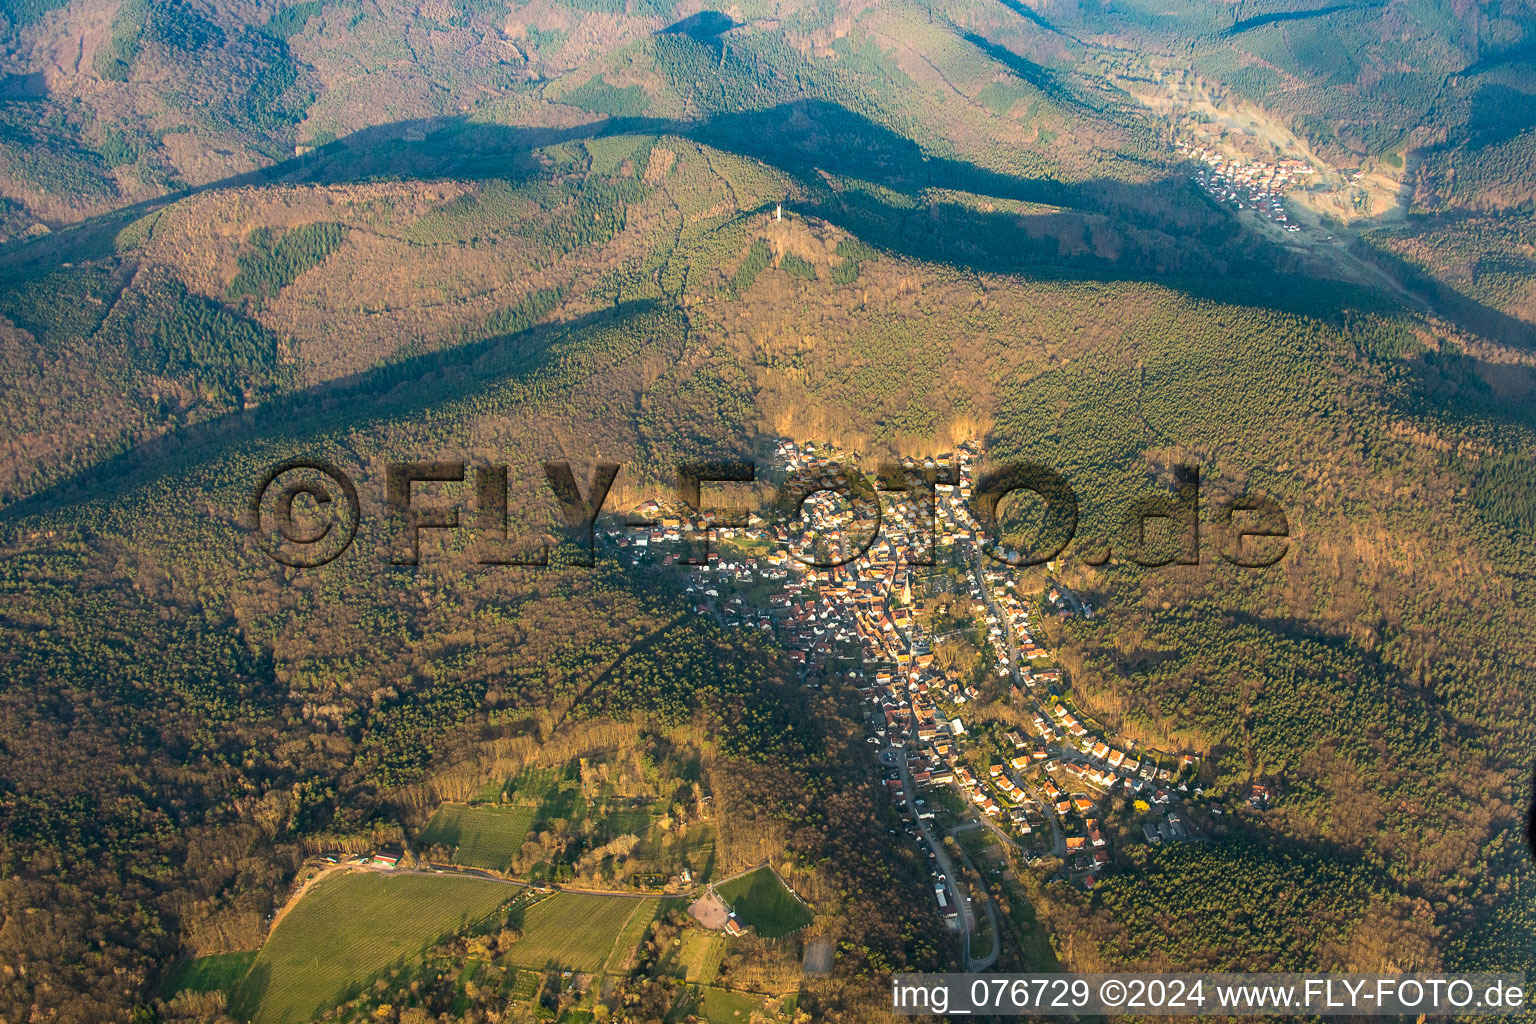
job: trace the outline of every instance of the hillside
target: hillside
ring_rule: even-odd
[[[4,138],[3,176],[13,234],[22,234],[29,218],[51,228],[130,203],[255,172],[298,154],[371,129],[468,115],[478,121],[567,130],[612,117],[689,124],[798,101],[831,99],[937,152],[986,157],[989,166],[1071,179],[1139,174],[1120,154],[1146,155],[1148,127],[1106,115],[1105,101],[924,5],[883,7],[851,34],[850,23],[792,3],[762,6],[740,21],[692,23],[663,3],[626,5],[623,12],[595,12],[542,0],[513,10],[471,2],[426,13],[389,8],[352,14],[317,3],[219,5],[35,4],[11,13],[12,48],[0,102],[12,126]]]
[[[885,718],[867,706],[878,659],[796,645],[767,576],[706,577],[614,541],[630,509],[671,492],[681,463],[755,459],[757,508],[772,522],[785,445],[881,458],[975,451],[981,470],[1028,458],[1064,475],[1078,495],[1077,537],[1049,569],[1009,570],[1036,654],[993,665],[978,571],[952,552],[890,608],[920,618],[971,737],[960,755],[982,777],[1036,734],[1018,663],[1060,683],[1053,704],[1147,761],[1165,751],[1180,774],[1092,799],[1094,826],[1070,812],[948,874],[1001,916],[995,970],[1536,970],[1536,907],[1525,827],[1536,718],[1536,379],[1527,166],[1513,158],[1525,108],[1506,101],[1495,132],[1470,129],[1495,78],[1514,91],[1528,12],[1506,8],[1461,28],[1432,2],[1319,10],[1192,2],[1125,8],[1113,22],[1077,4],[748,5],[710,13],[656,2],[200,5],[33,0],[6,13],[0,275],[0,1018],[421,1020],[621,1012],[636,1021],[731,1010],[854,1022],[884,1016],[890,971],[962,969],[980,959],[934,901],[935,858],[897,801]],[[1285,126],[1327,175],[1415,151],[1424,169],[1396,215],[1280,229],[1203,192],[1176,146],[1197,102],[1233,114],[1236,96]],[[245,522],[252,489],[271,465],[323,456],[357,483],[360,527],[344,555],[314,570],[277,565]],[[386,463],[410,460],[507,466],[507,537],[554,549],[547,569],[486,564],[472,481],[417,484],[418,506],[459,504],[463,529],[422,532],[419,565],[404,565],[386,505]],[[1202,534],[1195,564],[1143,567],[1126,510],[1171,486],[1176,463],[1200,465]],[[1289,554],[1262,571],[1233,566],[1217,502],[1255,488],[1287,512]],[[596,463],[620,463],[592,567],[566,526],[542,463],[563,459],[584,490]],[[706,931],[681,911],[708,883],[754,869],[773,909],[744,937]],[[1064,855],[1019,856],[1060,824],[1076,839],[1104,830],[1114,855],[1089,873]],[[287,903],[332,858],[401,849],[400,878],[348,871]],[[374,902],[388,885],[423,895],[438,880],[474,897],[419,918]],[[586,890],[527,905],[442,869]],[[1143,841],[1161,787],[1205,842]],[[320,925],[359,937],[333,975],[314,970]],[[924,790],[946,826],[973,812],[956,790]],[[751,538],[722,557],[769,561],[770,540]],[[262,994],[278,976],[305,981],[281,1006]],[[352,919],[329,902],[351,891],[369,908]],[[560,970],[597,977],[568,994]]]
[[[1507,661],[1528,636],[1525,550],[1475,481],[1493,438],[1529,435],[1513,404],[1495,421],[1476,365],[1427,346],[1428,324],[1371,309],[1330,318],[1260,311],[1137,282],[1032,282],[876,252],[820,219],[745,213],[786,183],[776,172],[673,141],[633,138],[565,149],[605,160],[635,191],[618,233],[563,250],[565,279],[535,277],[539,248],[482,235],[487,203],[525,204],[520,239],[547,236],[531,184],[435,184],[431,194],[396,186],[323,186],[207,194],[166,209],[138,245],[75,278],[132,264],[134,290],[179,288],[293,352],[287,393],[243,414],[208,406],[204,425],[162,424],[175,446],[149,444],[78,478],[66,507],[24,502],[12,513],[11,666],[15,734],[54,738],[23,761],[74,767],[20,783],[53,806],[70,806],[64,780],[95,764],[91,815],[127,812],[124,772],[181,771],[209,772],[210,795],[243,777],[273,796],[241,813],[141,805],[132,817],[174,813],[185,822],[158,839],[129,830],[116,887],[140,872],[147,847],[250,829],[278,855],[309,827],[358,828],[378,797],[431,771],[474,733],[495,688],[492,721],[512,723],[535,710],[610,706],[579,679],[623,658],[624,640],[664,627],[666,601],[621,572],[524,578],[515,591],[444,556],[394,584],[373,539],[321,576],[275,577],[239,537],[238,510],[258,468],[289,449],[328,452],[359,472],[392,453],[529,452],[512,460],[513,512],[541,509],[530,457],[615,457],[635,487],[666,480],[676,460],[756,450],[772,432],[841,436],[846,443],[907,451],[943,448],[965,423],[991,423],[1001,451],[1044,451],[1085,490],[1085,539],[1112,535],[1111,511],[1164,459],[1195,458],[1224,486],[1257,481],[1299,509],[1300,551],[1279,576],[1249,577],[1204,568],[1143,580],[1123,569],[1083,580],[1115,618],[1065,642],[1086,692],[1132,722],[1195,706],[1211,711],[1173,717],[1243,765],[1244,756],[1319,792],[1271,826],[1303,845],[1394,847],[1392,873],[1371,876],[1388,907],[1412,899],[1445,905],[1437,927],[1457,944],[1492,910],[1479,879],[1520,871],[1495,839],[1517,819],[1518,723],[1529,719],[1528,660]],[[164,715],[130,767],[73,746],[80,733],[35,700],[60,676],[120,678],[140,641],[115,640],[86,609],[111,604],[115,632],[173,594],[178,613],[152,627],[158,649],[187,653],[131,669],[118,690],[89,698],[97,713],[137,731]],[[322,208],[347,241],[260,305],[227,298],[249,244],[224,235],[218,210],[236,210],[280,239]],[[399,336],[355,285],[379,280],[359,267],[402,264],[412,246],[432,246],[413,281],[435,304],[405,298],[428,356],[377,348]],[[467,345],[501,309],[546,323]],[[1338,803],[1364,800],[1372,829],[1337,831]],[[586,179],[565,205],[583,214],[612,187]],[[765,238],[779,265],[744,274],[753,238]],[[1229,707],[1237,699],[1269,709],[1236,733]],[[1382,756],[1420,766],[1409,776],[1377,776]],[[622,705],[673,716],[662,692]],[[616,631],[578,639],[566,624],[600,621]],[[725,707],[761,699],[740,675]],[[1489,852],[1447,876],[1462,846]],[[129,590],[114,582],[113,564],[137,565]],[[226,892],[196,914],[234,913]],[[1245,680],[1255,670],[1277,681],[1256,695]],[[674,246],[645,246],[643,230],[676,238]],[[812,270],[804,279],[782,269],[791,254]],[[206,369],[191,365],[186,380],[207,390]],[[1407,784],[1415,811],[1395,815]],[[210,654],[230,667],[207,676]]]

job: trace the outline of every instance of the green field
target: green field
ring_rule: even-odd
[[[505,988],[510,999],[527,1002],[533,998],[538,989],[540,977],[537,972],[522,970],[512,970],[508,972]]]
[[[648,924],[656,912],[658,900],[579,893],[559,893],[530,907],[524,914],[522,925],[523,936],[506,956],[507,962],[520,966],[539,969],[552,965],[579,971],[595,972],[604,968],[612,955],[618,964],[627,959],[628,949],[619,950],[621,942],[638,942],[643,935],[643,925],[636,931],[628,926],[638,917]]]
[[[667,810],[654,795],[619,794],[610,782],[583,791],[579,762],[574,760],[561,765],[527,768],[511,779],[487,784],[469,804],[443,804],[417,838],[422,846],[437,844],[459,848],[454,863],[507,872],[529,832],[545,830],[554,821],[573,833],[578,831],[595,846],[631,834],[640,840],[624,860],[624,874],[672,876],[687,868],[699,882],[715,876],[717,833],[714,823],[696,822],[680,833],[659,825]],[[540,862],[522,867],[529,879],[559,883],[572,879],[569,861],[560,863]]]
[[[551,815],[569,817],[576,809],[576,804],[580,802],[578,782],[573,776],[569,764],[558,767],[528,767],[507,783],[504,791],[513,803],[522,806],[541,808]]]
[[[715,980],[725,951],[725,940],[719,933],[690,928],[682,934],[677,946],[665,959],[665,968],[671,973],[690,983],[707,985]]]
[[[473,797],[471,802],[477,804],[497,802],[504,793],[507,785],[505,781],[498,781],[494,780],[485,784],[479,792]]]
[[[254,1024],[303,1024],[347,997],[349,992],[396,962],[413,957],[446,935],[487,917],[517,894],[516,887],[484,879],[449,875],[391,875],[374,872],[353,872],[325,881],[295,905],[263,947],[231,1001],[232,1015],[252,1020]]]
[[[766,938],[777,938],[791,933],[811,923],[812,915],[805,905],[789,892],[773,871],[764,867],[717,887],[717,892],[734,911],[742,924],[755,928],[759,935]]]
[[[753,1012],[761,1008],[764,1002],[764,996],[704,986],[700,995],[700,1013],[713,1024],[747,1024]]]
[[[423,848],[438,844],[455,849],[453,862],[460,865],[498,871],[508,871],[514,855],[524,842],[533,825],[535,810],[525,807],[497,807],[444,804],[418,836],[418,845]]]
[[[627,971],[630,966],[630,955],[643,939],[651,923],[655,920],[664,903],[659,898],[634,901],[637,905],[614,944],[604,968],[608,973],[619,973]]]
[[[218,954],[185,960],[166,981],[161,989],[167,996],[186,990],[201,992],[217,990],[233,993],[257,956],[255,951]]]

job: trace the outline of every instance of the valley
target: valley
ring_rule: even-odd
[[[890,1018],[890,979],[911,972],[1536,971],[1536,878],[1525,833],[1536,748],[1536,234],[1530,6],[1246,4],[758,0],[714,12],[664,0],[451,0],[406,6],[330,0],[22,0],[0,12],[0,1019],[74,1023],[853,1024]],[[444,463],[406,490],[419,526],[405,560],[394,464]],[[299,470],[250,511],[253,489],[294,459],[334,468],[358,500]],[[996,473],[1022,462],[1066,486],[996,499]],[[753,463],[752,479],[704,483],[693,505],[680,468]],[[270,526],[295,547],[346,534],[333,559],[275,560]],[[613,476],[590,548],[572,494]],[[1283,509],[1283,557],[1247,565],[1235,553],[1278,541],[1254,524]]]

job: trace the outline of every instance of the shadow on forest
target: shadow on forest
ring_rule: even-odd
[[[1069,92],[1054,71],[1017,54],[1013,51],[978,34],[967,32],[961,37],[1006,67],[1017,76],[1053,98],[1070,97]]]
[[[1324,315],[1339,308],[1339,285],[1319,277],[1295,281],[1307,268],[1283,247],[1246,232],[1228,212],[1209,203],[1187,177],[1176,175],[1141,184],[1106,178],[1074,183],[1002,174],[963,160],[926,154],[917,143],[838,105],[823,101],[799,101],[762,110],[718,115],[695,123],[643,118],[609,119],[573,128],[522,128],[450,118],[403,122],[369,128],[283,163],[118,211],[44,238],[0,248],[0,266],[17,271],[112,254],[115,234],[133,221],[194,192],[278,183],[342,184],[369,180],[527,178],[541,170],[535,150],[560,143],[623,134],[673,135],[762,161],[793,178],[790,208],[832,222],[878,248],[971,271],[1016,272],[1056,279],[1155,281],[1198,297]],[[1353,288],[1347,305],[1382,305],[1382,297]],[[1039,204],[1028,210],[999,209],[1011,203]]]
[[[1044,279],[1155,282],[1197,298],[1332,318],[1344,307],[1388,311],[1401,305],[1400,297],[1335,279],[1337,271],[1248,231],[1231,212],[1211,201],[1181,173],[1140,184],[1105,178],[1072,183],[1004,174],[963,160],[926,154],[917,143],[833,102],[805,99],[761,110],[716,115],[699,121],[614,117],[571,128],[529,128],[445,118],[398,122],[366,129],[276,165],[130,206],[39,239],[0,245],[0,267],[18,275],[46,272],[64,261],[110,256],[116,234],[128,224],[191,194],[278,183],[344,184],[370,180],[527,178],[542,170],[536,150],[561,143],[628,134],[677,136],[767,163],[793,179],[789,208],[828,221],[887,251],[964,270],[1025,274]],[[1529,330],[1521,321],[1460,295],[1447,309],[1501,340]],[[1033,65],[1014,69],[1049,93],[1063,88],[1048,69]],[[1028,211],[998,209],[999,203],[1038,204]]]
[[[1020,0],[999,0],[1003,5],[1018,15],[1050,33],[1065,37],[1081,45],[1081,40],[1057,27]]]
[[[109,255],[122,227],[195,192],[279,183],[341,184],[359,181],[444,178],[525,180],[543,172],[538,149],[566,142],[626,134],[673,135],[760,160],[791,177],[790,209],[826,220],[889,252],[970,271],[1015,272],[1042,279],[1153,282],[1198,298],[1336,319],[1343,308],[1392,310],[1398,301],[1381,292],[1305,274],[1299,257],[1250,233],[1181,175],[1138,185],[1106,178],[1078,183],[1010,176],[949,157],[929,156],[914,142],[833,103],[802,101],[757,111],[719,115],[696,123],[649,119],[610,119],[572,128],[522,128],[450,118],[395,123],[364,130],[281,164],[117,211],[45,238],[0,248],[0,268],[49,272],[61,262]],[[476,364],[493,352],[502,375],[516,371],[509,351],[530,359],[552,336],[651,305],[636,303],[574,322],[488,339],[326,383],[150,441],[2,510],[8,520],[59,502],[81,500],[142,477],[143,467],[222,442],[345,417],[403,413],[429,403],[403,394],[402,382],[463,378],[441,390],[426,387],[433,402],[450,398],[488,378]],[[1462,313],[1506,336],[1520,322],[1463,296]],[[933,196],[929,189],[972,194],[974,202]],[[999,210],[1008,201],[1043,205],[1050,209]]]
[[[1533,775],[1532,786],[1532,804],[1528,814],[1527,829],[1527,841],[1532,853],[1536,856],[1536,775]]]
[[[1356,255],[1373,264],[1411,290],[1424,296],[1441,315],[1486,338],[1510,346],[1529,349],[1536,346],[1536,327],[1496,308],[1485,304],[1430,275],[1387,249],[1361,244],[1354,247]],[[1528,274],[1536,270],[1536,261],[1526,260],[1522,271]]]
[[[277,397],[257,408],[233,412],[147,440],[118,455],[83,470],[42,491],[0,510],[0,522],[11,521],[68,505],[114,495],[127,488],[160,478],[189,461],[197,462],[219,446],[298,433],[310,437],[332,426],[352,426],[385,418],[412,415],[471,394],[491,382],[534,368],[557,341],[597,325],[622,321],[656,308],[652,302],[633,302],[571,320],[534,326],[522,331],[427,353],[379,368],[341,377]]]

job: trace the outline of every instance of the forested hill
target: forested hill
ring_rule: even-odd
[[[7,5],[0,87],[0,688],[0,1019],[171,1020],[166,987],[189,955],[253,954],[305,862],[415,840],[441,804],[506,795],[509,781],[608,759],[656,790],[668,822],[707,813],[720,877],[771,860],[815,909],[814,938],[833,947],[831,973],[800,973],[800,940],[744,939],[727,969],[752,991],[790,991],[813,1020],[864,1021],[884,1014],[889,971],[964,966],[868,744],[857,692],[833,682],[817,690],[771,630],[727,628],[682,589],[683,578],[601,548],[592,568],[561,547],[547,570],[476,564],[468,483],[418,492],[464,502],[463,529],[427,536],[417,567],[392,563],[384,463],[452,459],[508,466],[509,536],[557,540],[565,531],[541,462],[621,463],[610,511],[671,491],[681,462],[769,458],[781,439],[834,444],[869,461],[984,444],[988,465],[1028,457],[1066,475],[1081,500],[1079,532],[1053,577],[1092,604],[1093,618],[1044,616],[1042,630],[1079,710],[1141,745],[1200,752],[1195,784],[1228,814],[1201,844],[1129,845],[1090,890],[1050,864],[996,880],[1005,969],[1536,970],[1536,894],[1523,831],[1536,752],[1536,396],[1526,120],[1522,8],[1486,9],[1464,26],[1429,0],[1334,10],[1162,0],[1110,16],[1063,3],[747,4],[714,17],[660,0],[380,5],[31,0]],[[1221,116],[1271,117],[1347,172],[1415,163],[1395,214],[1287,230],[1204,189],[1151,90],[1177,67],[1179,88]],[[271,466],[298,455],[328,459],[357,483],[363,522],[348,551],[318,569],[288,569],[265,555],[244,522],[252,489]],[[1200,464],[1206,529],[1199,563],[1144,570],[1125,556],[1125,510],[1169,486],[1179,462]],[[1222,560],[1214,504],[1255,488],[1287,510],[1290,554],[1261,572]],[[655,970],[678,924],[659,914],[635,963],[605,962],[632,1021],[663,1019],[675,993]],[[546,827],[507,855],[526,872],[593,859],[574,812],[539,806]],[[1004,689],[964,711],[982,738],[1030,726]],[[488,937],[452,933],[427,958],[465,968]],[[471,1020],[464,985],[441,1010]]]
[[[291,186],[207,193],[172,206],[119,236],[120,252],[14,285],[4,296],[13,345],[73,368],[74,381],[41,375],[31,395],[66,411],[50,432],[83,439],[65,460],[39,440],[12,462],[18,504],[6,516],[7,953],[29,968],[6,979],[6,999],[85,1020],[144,998],[179,948],[238,948],[303,849],[388,826],[391,802],[495,742],[600,716],[703,734],[736,798],[737,827],[767,829],[815,869],[854,923],[826,1009],[856,997],[860,962],[944,966],[940,932],[873,909],[912,878],[889,874],[870,835],[871,772],[841,744],[837,713],[788,689],[772,645],[675,624],[681,599],[624,570],[479,571],[463,561],[463,537],[407,572],[388,567],[383,528],[366,527],[348,555],[317,572],[279,572],[245,537],[240,510],[262,468],[295,453],[320,453],[355,473],[374,513],[378,459],[496,452],[510,463],[515,528],[552,529],[537,460],[613,458],[635,489],[666,483],[679,460],[760,453],[765,436],[834,436],[863,448],[935,452],[982,424],[998,455],[1041,455],[1082,486],[1085,548],[1114,534],[1116,514],[1175,456],[1202,462],[1213,487],[1264,486],[1295,512],[1296,553],[1273,572],[1242,574],[1218,562],[1159,573],[1078,570],[1104,614],[1061,637],[1087,699],[1140,728],[1170,727],[1216,755],[1214,784],[1239,791],[1254,770],[1288,779],[1285,809],[1248,840],[1210,847],[1219,874],[1278,871],[1304,898],[1251,925],[1181,939],[1222,965],[1296,966],[1304,955],[1271,956],[1274,935],[1315,935],[1321,913],[1338,943],[1383,914],[1423,919],[1430,955],[1445,965],[1515,965],[1529,945],[1528,863],[1519,842],[1531,713],[1529,507],[1513,453],[1532,445],[1527,407],[1423,315],[1392,311],[1383,296],[1335,290],[1335,312],[1286,312],[1058,265],[1051,281],[999,274],[877,247],[811,212],[774,219],[768,205],[805,187],[786,171],[681,139],[624,136],[534,150],[518,178]],[[1193,911],[1195,865],[1156,861],[1162,888],[1107,891],[1084,908],[1063,893],[1040,909],[1087,963],[1143,963],[1142,916]],[[1248,869],[1250,843],[1282,845],[1283,865]],[[1012,230],[1050,232],[1063,213],[1019,214]],[[107,415],[130,427],[113,442],[100,429]],[[1008,246],[973,232],[970,246]]]
[[[1122,4],[1107,12],[1074,4],[919,2],[865,6],[761,3],[692,22],[666,3],[461,2],[419,9],[387,5],[366,12],[320,2],[219,4],[27,0],[0,11],[0,30],[8,42],[0,79],[0,182],[5,200],[0,226],[10,237],[258,170],[366,129],[467,114],[487,121],[561,130],[614,117],[694,121],[812,98],[835,102],[913,140],[931,155],[957,156],[1033,178],[1141,180],[1164,147],[1162,132],[1115,83],[1181,68],[1234,97],[1272,109],[1328,158],[1342,164],[1418,151],[1427,157],[1416,183],[1425,208],[1516,205],[1531,199],[1519,158],[1532,137],[1530,3],[1489,5],[1467,18],[1444,0],[1407,0],[1391,4],[1217,3],[1212,0]]]

